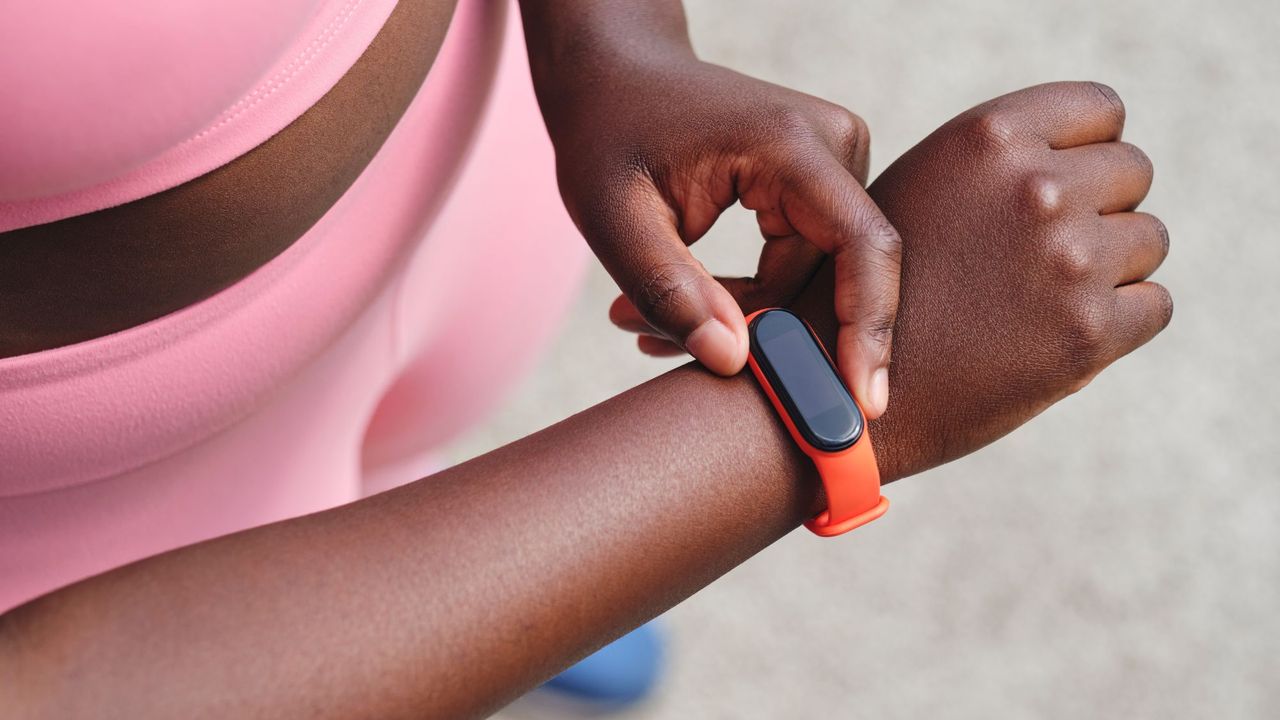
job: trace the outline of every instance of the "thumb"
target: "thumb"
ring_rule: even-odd
[[[721,375],[730,375],[742,370],[748,353],[747,332],[742,312],[729,292],[717,282],[692,255],[678,233],[670,210],[653,188],[634,188],[610,203],[598,205],[599,211],[583,222],[583,231],[593,249],[622,291],[649,324],[684,348],[710,370]]]

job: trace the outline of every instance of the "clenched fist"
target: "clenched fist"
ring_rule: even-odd
[[[959,115],[902,156],[875,181],[868,191],[903,235],[902,290],[891,368],[894,403],[870,428],[886,482],[950,461],[998,439],[1060,399],[1081,388],[1110,363],[1147,342],[1170,322],[1173,304],[1166,288],[1147,280],[1168,253],[1168,233],[1154,216],[1134,211],[1149,190],[1153,165],[1139,148],[1120,141],[1126,113],[1114,90],[1091,82],[1066,82],[1037,86],[992,100]],[[826,338],[834,337],[829,268],[796,305]]]

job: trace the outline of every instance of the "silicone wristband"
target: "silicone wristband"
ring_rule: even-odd
[[[842,534],[882,516],[888,508],[889,500],[881,495],[880,477],[865,416],[861,435],[852,446],[836,452],[823,451],[810,444],[802,435],[753,353],[748,356],[749,367],[797,445],[814,462],[824,486],[828,505],[827,509],[805,523],[805,527],[820,536],[829,537]],[[830,362],[830,355],[809,327],[812,338]],[[748,326],[756,316],[775,308],[766,308],[747,315]]]

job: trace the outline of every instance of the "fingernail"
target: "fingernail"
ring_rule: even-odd
[[[888,385],[888,374],[886,368],[880,368],[875,371],[871,377],[868,392],[868,401],[871,407],[867,409],[872,418],[878,417],[884,413],[887,408],[889,390]]]
[[[686,349],[696,358],[715,373],[727,375],[736,372],[738,368],[733,367],[736,354],[737,339],[730,329],[720,321],[714,318],[706,321],[694,330],[688,337],[685,344]]]

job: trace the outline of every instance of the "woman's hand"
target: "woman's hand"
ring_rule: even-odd
[[[1152,164],[1137,147],[1120,141],[1125,109],[1112,89],[1088,81],[1040,85],[986,102],[947,123],[897,160],[868,190],[904,237],[902,311],[898,317],[892,367],[893,407],[871,427],[885,480],[895,479],[945,463],[998,439],[1063,397],[1082,388],[1107,365],[1147,342],[1169,323],[1173,305],[1167,289],[1147,280],[1168,253],[1168,235],[1162,223],[1150,214],[1132,212],[1150,189]],[[797,306],[826,337],[834,335],[828,271],[803,296]]]
[[[888,367],[892,328],[898,303],[899,242],[897,233],[864,191],[868,159],[868,131],[860,118],[842,107],[697,60],[683,35],[683,17],[677,22],[651,7],[627,9],[622,20],[601,18],[598,25],[583,21],[571,44],[545,39],[555,31],[538,22],[551,6],[525,2],[526,25],[540,103],[556,149],[559,183],[566,207],[595,252],[625,293],[610,311],[614,320],[642,333],[640,349],[657,354],[679,353],[682,347],[718,374],[734,374],[746,364],[747,337],[743,311],[791,302],[808,283],[826,255],[833,256],[840,301],[832,308],[839,323],[838,343],[841,373],[871,417],[879,415],[888,403]],[[755,278],[713,278],[686,248],[706,233],[723,210],[737,202],[756,212],[765,241]],[[621,40],[610,34],[624,21],[635,33]],[[606,17],[608,2],[582,11]]]

